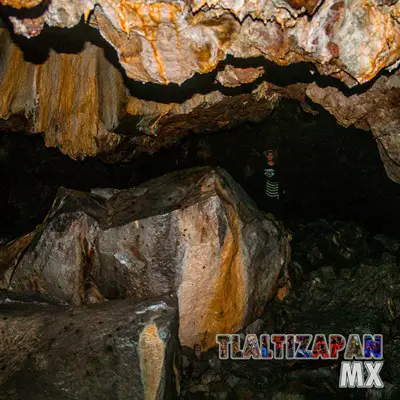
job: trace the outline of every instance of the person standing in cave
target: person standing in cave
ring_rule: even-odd
[[[263,153],[265,157],[264,167],[263,172],[266,179],[265,183],[264,200],[264,205],[267,211],[271,212],[275,217],[281,217],[282,207],[280,199],[280,194],[279,177],[277,171],[276,161],[277,157],[277,150],[268,149]]]

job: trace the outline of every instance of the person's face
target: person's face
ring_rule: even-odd
[[[274,157],[273,152],[268,152],[267,155],[267,160],[269,161],[273,161]]]

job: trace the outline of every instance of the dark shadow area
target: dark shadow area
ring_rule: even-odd
[[[374,141],[370,132],[341,128],[327,112],[314,115],[304,113],[297,103],[284,101],[273,115],[263,123],[243,125],[233,130],[203,136],[191,135],[173,147],[162,150],[153,156],[144,154],[130,164],[108,165],[96,159],[89,159],[79,162],[62,155],[58,150],[45,148],[41,136],[2,133],[0,137],[0,177],[2,184],[0,199],[0,236],[11,238],[30,230],[42,221],[50,207],[59,186],[85,191],[98,187],[130,188],[150,179],[172,171],[202,165],[219,165],[227,170],[260,205],[264,188],[261,164],[263,160],[262,151],[270,147],[279,149],[278,163],[281,187],[287,191],[283,199],[284,211],[282,217],[288,226],[303,220],[310,221],[319,218],[353,221],[372,232],[399,237],[398,228],[400,217],[397,209],[400,199],[400,186],[387,178]]]
[[[396,210],[400,197],[400,185],[393,182],[387,177],[374,140],[370,132],[350,128],[346,129],[338,125],[326,111],[314,116],[303,112],[295,102],[284,101],[280,107],[264,124],[248,124],[227,133],[221,133],[198,139],[197,150],[205,164],[217,163],[226,168],[254,199],[261,205],[264,186],[264,180],[262,176],[261,151],[270,148],[278,149],[279,153],[278,165],[282,189],[286,189],[286,195],[282,197],[283,209],[283,218],[288,225],[320,218],[354,221],[372,232],[383,233],[398,237],[397,225],[400,221],[400,216]]]
[[[49,0],[45,0],[41,2],[41,3],[34,7],[17,9],[10,6],[1,6],[0,11],[0,15],[4,18],[10,16],[14,16],[22,19],[25,18],[37,18],[43,15],[47,9],[49,4]]]

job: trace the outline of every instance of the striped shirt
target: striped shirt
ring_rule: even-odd
[[[265,190],[265,194],[269,197],[279,199],[279,183],[277,182],[272,182],[268,180],[267,179]]]
[[[271,166],[267,165],[267,168],[264,169],[264,174],[267,178],[265,188],[265,194],[270,198],[279,199],[279,182],[277,179],[275,166]]]

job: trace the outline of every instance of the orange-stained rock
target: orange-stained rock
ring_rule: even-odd
[[[106,299],[126,298],[143,299],[173,292],[177,293],[179,309],[179,337],[182,344],[192,348],[196,343],[204,350],[216,345],[215,335],[219,333],[233,333],[247,326],[262,314],[266,302],[276,295],[280,278],[285,274],[290,255],[288,238],[280,224],[261,213],[250,199],[225,171],[208,167],[175,172],[150,181],[130,190],[118,191],[107,199],[97,195],[66,190],[61,190],[46,222],[44,231],[26,252],[17,265],[13,275],[5,274],[0,286],[15,292],[39,293],[77,306],[96,301],[93,291]],[[156,391],[159,374],[153,364],[155,356],[149,360],[142,360],[143,378],[152,394]],[[155,351],[162,352],[155,330],[149,327],[143,335],[155,341]]]
[[[162,386],[162,377],[164,372],[165,354],[166,350],[164,340],[160,338],[157,325],[153,323],[148,323],[144,328],[140,334],[138,344],[138,351],[139,355],[141,376],[144,390],[144,398],[147,400],[157,399],[157,395],[159,391],[160,386]]]
[[[287,283],[286,285],[278,289],[277,295],[276,296],[276,300],[281,301],[285,300],[284,299],[287,295],[289,291],[289,288]]]
[[[95,399],[99,400],[120,399],[151,400],[166,400],[179,398],[175,388],[180,375],[176,372],[175,362],[179,351],[178,330],[178,313],[176,299],[172,296],[168,295],[136,303],[129,300],[117,300],[101,305],[71,309],[51,306],[43,302],[39,303],[25,297],[1,299],[0,306],[0,357],[3,368],[0,377],[0,392],[2,398],[40,400],[44,398],[54,399],[71,398],[78,400]],[[28,376],[35,376],[27,385],[26,381]]]
[[[170,82],[182,84],[197,73],[204,74],[215,70],[228,55],[238,58],[262,57],[281,66],[302,62],[313,63],[321,74],[330,75],[351,87],[373,80],[382,71],[394,72],[400,61],[400,3],[395,1],[353,0],[307,0],[267,1],[201,0],[165,2],[144,1],[90,0],[53,0],[44,7],[39,6],[34,12],[21,10],[9,17],[16,33],[28,37],[37,36],[49,27],[73,28],[81,21],[95,28],[115,51],[120,66],[111,63],[104,55],[104,50],[88,40],[80,51],[66,53],[49,50],[48,58],[41,63],[35,64],[25,61],[23,53],[12,41],[2,22],[0,34],[0,129],[44,134],[46,143],[77,159],[89,156],[100,156],[108,162],[127,161],[142,151],[153,152],[178,140],[189,132],[208,132],[229,128],[245,121],[259,121],[268,116],[282,97],[304,100],[305,83],[281,88],[266,82],[251,91],[234,96],[224,95],[213,87],[173,103],[161,90]],[[323,100],[312,84],[309,97],[328,109],[346,127],[352,124],[372,130],[388,175],[395,181],[400,182],[400,144],[396,130],[397,114],[396,102],[388,100],[396,96],[396,89],[388,89],[378,105],[379,115],[374,116],[369,105],[376,92],[366,87],[350,98],[337,88],[325,86]],[[217,74],[217,81],[229,88],[257,81],[261,71],[255,63],[254,68],[239,69],[228,66]],[[136,82],[152,82],[161,86],[149,86],[149,92],[158,92],[158,100],[136,94]],[[40,1],[11,1],[1,0],[1,4],[17,8],[38,6]],[[33,51],[39,42],[34,40],[24,44]],[[117,67],[125,71],[127,77],[123,77]],[[268,71],[262,76],[268,80]],[[337,96],[339,100],[327,99]]]
[[[0,274],[2,274],[8,270],[11,274],[14,267],[20,258],[24,251],[31,242],[35,236],[37,232],[35,231],[18,238],[11,242],[0,246]]]
[[[43,20],[48,26],[73,27],[83,18],[98,29],[100,33],[116,50],[121,64],[129,77],[138,81],[153,82],[164,84],[171,82],[182,83],[198,72],[203,73],[212,71],[228,54],[244,58],[262,56],[269,60],[282,65],[303,61],[314,63],[323,74],[335,75],[347,82],[363,83],[372,79],[381,70],[395,63],[399,58],[400,31],[398,17],[398,4],[393,2],[383,4],[369,0],[344,1],[340,0],[288,0],[280,2],[220,0],[198,0],[188,1],[180,0],[172,2],[101,0],[95,2],[91,0],[80,1],[53,0],[38,18],[41,22],[35,25],[34,18],[21,16],[10,18],[17,31],[29,37],[37,34]],[[2,1],[19,8],[23,3],[30,7],[38,2],[6,1]]]
[[[121,75],[105,58],[102,49],[87,42],[82,52],[74,54],[57,53],[51,49],[47,60],[42,64],[35,64],[25,61],[23,53],[11,40],[6,29],[0,29],[1,52],[0,57],[0,119],[6,120],[15,115],[20,115],[29,121],[28,128],[31,133],[44,133],[46,145],[60,148],[62,152],[74,158],[97,155],[100,151],[110,151],[118,142],[118,136],[110,132],[118,123],[119,116],[126,97]],[[23,124],[22,129],[27,127]]]
[[[239,86],[243,84],[251,83],[263,75],[265,71],[263,67],[251,68],[236,68],[231,65],[227,65],[223,71],[218,72],[216,80],[218,82],[222,85],[226,87],[235,87]]]
[[[12,7],[17,9],[26,8],[31,8],[36,6],[43,2],[45,0],[0,0],[0,5],[3,5]]]
[[[25,61],[23,52],[13,43],[5,29],[0,29],[0,43],[2,50],[0,54],[0,91],[0,128],[7,130],[43,133],[47,146],[56,147],[73,158],[101,155],[109,162],[121,161],[138,151],[153,152],[191,132],[205,132],[232,127],[244,121],[260,121],[272,112],[282,97],[304,99],[305,86],[301,84],[282,88],[264,82],[250,93],[234,96],[227,96],[218,91],[213,91],[205,95],[196,94],[181,103],[165,103],[143,100],[129,96],[120,73],[104,56],[103,50],[88,42],[80,53],[57,53],[51,50],[47,59],[41,64],[35,64]],[[262,72],[260,68],[236,70],[241,81],[250,81]],[[120,152],[120,148],[124,148],[126,152]]]

